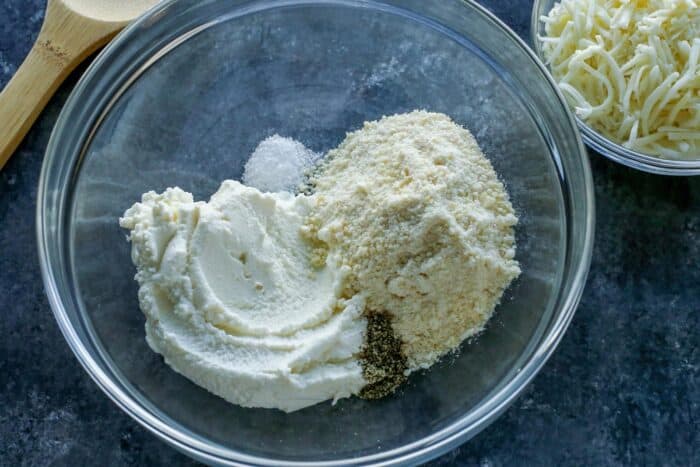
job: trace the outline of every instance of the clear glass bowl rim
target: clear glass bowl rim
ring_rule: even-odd
[[[612,141],[593,129],[577,116],[574,116],[580,130],[585,143],[600,154],[616,162],[632,168],[650,173],[662,175],[683,176],[700,175],[700,154],[696,160],[678,160],[662,159],[632,150]],[[542,29],[542,24],[539,20],[540,16],[540,11],[544,5],[556,2],[558,0],[535,0],[532,9],[530,30],[532,47],[540,61],[546,63],[538,37]]]
[[[592,177],[586,153],[571,112],[545,66],[523,41],[492,13],[472,0],[454,0],[482,17],[504,33],[524,52],[543,73],[558,98],[557,103],[569,117],[582,167],[581,179],[585,190],[574,194],[586,209],[580,227],[583,227],[582,241],[572,258],[567,256],[567,267],[560,293],[561,305],[555,313],[546,335],[542,338],[538,348],[513,379],[481,404],[472,414],[464,416],[449,426],[418,441],[387,451],[358,458],[311,462],[286,461],[253,456],[206,442],[162,421],[128,393],[102,369],[74,329],[64,303],[54,270],[54,250],[52,226],[47,221],[47,214],[51,201],[58,194],[48,184],[50,168],[54,165],[61,136],[72,124],[67,117],[79,104],[77,96],[84,92],[89,77],[97,73],[115,49],[129,38],[132,31],[176,7],[180,0],[168,0],[155,6],[120,33],[94,60],[69,96],[51,134],[40,176],[37,196],[36,229],[41,273],[49,303],[65,339],[87,373],[114,403],[146,429],[173,447],[196,459],[210,464],[223,465],[332,466],[366,464],[401,465],[424,462],[450,450],[479,433],[498,417],[517,397],[547,361],[560,341],[574,314],[581,297],[590,265],[593,246],[595,209]],[[308,3],[323,3],[325,0],[315,0]],[[74,159],[63,164],[75,164]]]

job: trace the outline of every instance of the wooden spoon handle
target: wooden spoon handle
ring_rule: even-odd
[[[45,19],[37,40],[23,63],[0,95],[0,171],[21,141],[58,87],[71,71],[83,60],[106,43],[122,28],[126,25],[126,21],[104,21],[79,15],[60,0],[47,0]]]
[[[60,46],[45,38],[41,34],[20,67],[4,89],[0,94],[0,170],[3,167],[31,127],[55,91],[70,72],[74,69],[78,62],[70,57],[67,52],[62,50]]]

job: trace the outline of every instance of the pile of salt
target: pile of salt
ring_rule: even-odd
[[[260,142],[246,164],[242,180],[244,184],[258,189],[265,192],[296,192],[303,181],[305,172],[310,167],[322,156],[307,148],[301,143],[293,139],[280,136],[276,134]]]

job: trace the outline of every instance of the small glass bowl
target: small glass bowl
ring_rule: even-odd
[[[575,117],[585,143],[599,153],[612,160],[632,168],[655,174],[679,176],[700,175],[700,155],[695,160],[677,160],[665,159],[638,152],[625,147],[605,137],[588,125],[576,115]],[[547,63],[542,50],[542,45],[538,38],[544,35],[544,23],[540,20],[541,16],[546,16],[558,0],[535,0],[531,18],[531,38],[532,46],[542,63]]]
[[[517,36],[483,8],[472,2],[408,0],[183,0],[162,3],[125,30],[95,60],[68,98],[49,142],[39,184],[37,211],[38,252],[49,302],[65,338],[88,373],[116,404],[155,435],[196,459],[214,464],[305,465],[408,464],[428,460],[477,434],[507,408],[552,354],[574,313],[584,287],[593,245],[594,199],[590,166],[574,120],[543,65]],[[352,398],[323,403],[289,414],[273,410],[243,408],[225,402],[171,370],[146,344],[129,247],[117,218],[145,192],[176,185],[205,200],[225,178],[240,179],[246,159],[258,142],[274,133],[295,138],[319,153],[339,145],[347,131],[359,128],[364,121],[419,108],[445,113],[471,130],[506,185],[520,221],[516,231],[521,277],[509,288],[485,332],[428,371],[413,375],[397,394],[375,402]]]

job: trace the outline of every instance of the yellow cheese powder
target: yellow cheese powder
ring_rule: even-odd
[[[338,261],[348,272],[340,294],[350,297],[360,293],[366,300],[366,313],[389,314],[396,337],[401,340],[409,371],[430,366],[440,357],[483,328],[508,285],[520,272],[515,256],[514,226],[517,220],[505,189],[471,134],[443,114],[415,111],[366,123],[362,129],[350,134],[338,148],[331,151],[311,179],[317,201],[304,226],[304,234],[316,245],[316,262]]]

